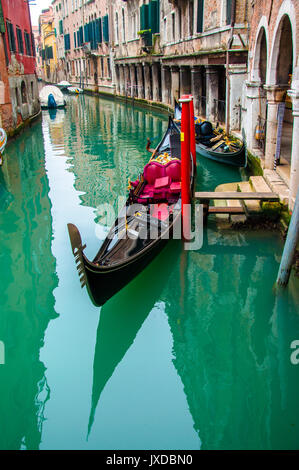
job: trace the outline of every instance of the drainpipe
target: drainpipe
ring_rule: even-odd
[[[226,56],[226,70],[227,90],[227,94],[226,99],[227,103],[226,122],[226,134],[229,135],[230,131],[230,86],[229,65],[229,50],[231,47],[233,40],[233,36],[235,20],[236,2],[236,0],[232,0],[231,22],[230,37],[227,45]]]

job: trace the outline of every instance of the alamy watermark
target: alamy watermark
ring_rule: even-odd
[[[290,348],[294,350],[291,354],[290,356],[290,360],[293,365],[298,365],[299,363],[299,340],[293,340],[290,345]]]
[[[203,241],[203,208],[202,204],[188,204],[184,205],[184,212],[183,223],[180,214],[181,208],[180,203],[170,205],[166,203],[155,203],[146,205],[138,203],[134,203],[127,205],[124,197],[118,198],[117,213],[112,205],[107,203],[97,206],[97,219],[96,236],[102,239],[103,235],[102,226],[114,228],[109,233],[107,238],[114,239],[123,239],[127,238],[134,239],[149,239],[154,240],[158,238],[167,239],[184,239],[184,250],[198,250],[202,247]],[[117,218],[117,224],[114,226],[114,223]]]
[[[0,365],[4,365],[5,363],[5,346],[3,341],[0,341]]]

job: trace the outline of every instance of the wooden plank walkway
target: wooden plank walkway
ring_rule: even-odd
[[[229,192],[223,192],[195,192],[195,198],[201,201],[218,200],[259,200],[275,202],[275,201],[279,201],[279,197],[276,193],[268,192],[239,192],[235,191]]]

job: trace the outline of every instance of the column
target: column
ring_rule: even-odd
[[[144,73],[144,91],[145,99],[147,100],[151,100],[151,91],[150,72],[150,67],[148,63],[144,63],[143,65]]]
[[[230,124],[230,130],[240,130],[241,118],[241,112],[240,108],[242,101],[242,97],[243,85],[247,77],[247,70],[245,65],[230,65],[229,68],[230,92],[229,97],[230,95],[229,104],[227,100],[226,106],[229,106]],[[228,96],[228,94],[225,95]]]
[[[140,99],[144,99],[144,86],[143,81],[142,64],[138,63],[140,64],[135,65],[137,66],[137,78],[138,90],[137,88],[138,98]]]
[[[200,66],[192,66],[191,69],[191,94],[193,95],[194,107],[194,111],[197,116],[201,114],[201,109],[200,102],[201,104],[200,96],[202,96],[202,77],[201,70]]]
[[[135,66],[134,64],[130,64],[129,69],[130,67],[130,84],[131,96],[133,97],[137,96],[136,89],[136,85],[135,70]]]
[[[129,65],[125,64],[124,67],[124,79],[125,77],[124,84],[124,93],[126,96],[130,96],[131,95],[130,91],[130,74]]]
[[[123,67],[120,63],[118,66],[119,83],[119,94],[123,95],[123,84],[124,80]]]
[[[115,90],[116,94],[120,94],[120,69],[119,65],[115,65],[115,79],[116,83]]]
[[[191,82],[190,67],[186,66],[180,66],[179,71],[180,69],[180,91],[181,95],[188,94],[192,93],[191,92]]]
[[[259,82],[245,82],[245,100],[244,107],[247,111],[242,113],[242,125],[245,131],[247,145],[249,149],[253,149],[257,147],[257,141],[255,138],[255,130],[258,123],[258,118],[260,113],[264,118],[266,116],[265,112],[264,99],[262,96],[263,88],[260,92],[261,112],[261,114],[259,109],[259,89],[261,86]]]
[[[153,101],[157,101],[156,102],[160,101],[159,79],[159,73],[160,63],[156,63],[158,62],[152,64],[152,69],[153,95]]]
[[[212,121],[216,121],[217,117],[216,116],[216,108],[214,100],[218,100],[219,92],[219,77],[217,67],[207,66],[206,69],[206,119]]]
[[[266,136],[265,159],[265,169],[273,169],[274,165],[276,149],[277,137],[277,120],[278,104],[283,100],[283,96],[287,88],[282,88],[276,85],[271,86],[267,85],[264,87],[267,92],[267,113]]]
[[[171,75],[169,66],[162,65],[161,74],[162,95],[162,103],[165,104],[170,104],[171,102]]]
[[[299,185],[299,83],[297,89],[292,89],[288,94],[292,97],[293,119],[293,123],[292,146],[291,163],[290,184],[289,207],[293,211],[296,196]]]
[[[180,74],[179,67],[177,66],[172,66],[170,67],[171,73],[171,103],[173,107],[174,105],[174,100],[178,101],[180,97]]]

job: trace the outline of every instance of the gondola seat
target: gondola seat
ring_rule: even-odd
[[[144,169],[144,176],[145,184],[141,192],[138,196],[138,203],[144,203],[150,200],[158,201],[163,200],[173,199],[174,195],[180,193],[181,167],[181,162],[177,159],[169,161],[167,164],[162,164],[153,160],[147,164]]]

